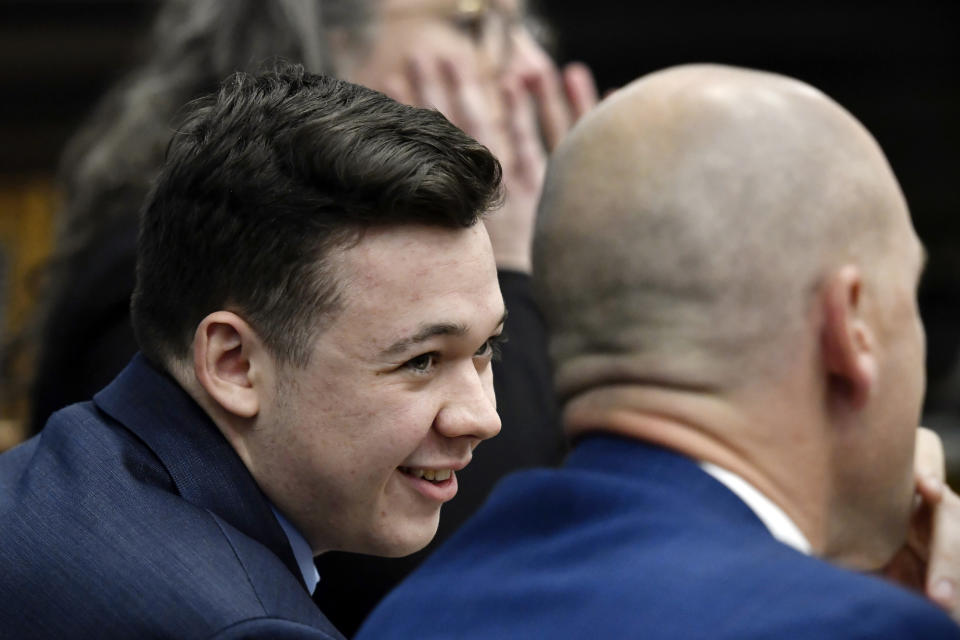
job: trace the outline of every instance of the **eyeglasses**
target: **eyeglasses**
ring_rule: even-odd
[[[514,30],[524,23],[519,12],[510,12],[488,0],[458,0],[454,3],[438,0],[424,6],[398,10],[387,10],[386,19],[401,19],[436,18],[446,21],[470,38],[476,48],[492,62],[501,67],[505,65],[512,53],[512,38]]]

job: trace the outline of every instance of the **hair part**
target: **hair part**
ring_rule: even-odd
[[[303,367],[309,360],[309,345],[323,323],[320,316],[336,313],[341,295],[332,251],[360,240],[363,229],[380,225],[423,224],[457,228],[471,227],[500,202],[501,166],[488,150],[451,124],[438,112],[400,104],[380,93],[351,83],[307,73],[301,65],[280,64],[273,70],[256,76],[238,72],[223,83],[219,92],[190,103],[168,149],[167,161],[143,209],[138,247],[137,283],[132,302],[133,327],[144,355],[159,363],[187,357],[196,327],[209,312],[229,309],[246,318],[278,360]]]

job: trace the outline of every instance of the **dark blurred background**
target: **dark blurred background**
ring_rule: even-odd
[[[551,0],[545,4],[557,29],[561,59],[581,58],[593,67],[601,87],[616,87],[645,72],[684,62],[720,62],[780,72],[811,83],[837,100],[865,124],[882,145],[908,199],[919,235],[928,248],[930,260],[921,291],[921,306],[928,333],[928,367],[932,404],[949,403],[948,393],[940,384],[957,361],[960,338],[960,126],[960,2],[841,2],[683,1],[651,3],[581,2]],[[952,391],[954,400],[960,399],[960,386]]]
[[[958,70],[960,2],[830,2],[780,3],[758,0],[720,3],[703,0],[648,3],[612,1],[543,0],[536,6],[552,27],[555,53],[560,61],[581,60],[592,66],[601,88],[615,88],[646,72],[678,63],[712,61],[753,67],[790,74],[822,89],[854,113],[879,140],[903,186],[919,233],[929,250],[930,261],[921,292],[921,305],[928,332],[929,412],[938,425],[946,428],[960,410],[960,368],[950,384],[947,380],[960,352],[960,197],[958,193],[960,133],[960,86]],[[157,4],[152,1],[2,0],[0,10],[0,302],[6,336],[16,332],[30,318],[31,284],[29,277],[48,251],[52,212],[57,205],[53,177],[63,144],[100,94],[134,62],[145,42],[143,35]],[[21,410],[15,390],[8,388],[1,399],[0,418],[17,418]]]

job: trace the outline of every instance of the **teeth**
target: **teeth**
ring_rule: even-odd
[[[425,469],[419,468],[401,467],[400,469],[404,472],[415,477],[422,478],[432,482],[442,482],[448,480],[452,474],[452,470],[448,469]]]

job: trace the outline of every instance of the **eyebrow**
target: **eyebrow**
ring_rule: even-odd
[[[393,343],[382,352],[381,356],[395,356],[405,352],[417,345],[437,336],[462,336],[468,332],[468,327],[461,323],[436,323],[423,326],[411,336],[403,338]],[[505,310],[496,326],[503,325],[509,312]]]

